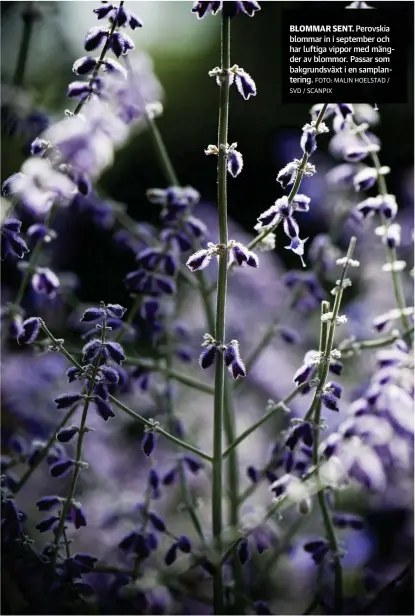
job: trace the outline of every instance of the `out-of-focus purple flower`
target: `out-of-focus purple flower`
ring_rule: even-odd
[[[150,457],[154,451],[155,450],[156,442],[156,438],[155,433],[153,430],[149,430],[145,432],[141,445],[141,447],[143,452],[146,457]]]
[[[15,174],[9,178],[8,189],[9,193],[17,196],[25,206],[32,210],[37,214],[44,214],[49,211],[53,203],[57,203],[67,206],[76,193],[76,186],[67,176],[53,169],[50,163],[45,159],[35,157],[31,157],[22,165],[21,172]]]
[[[46,295],[49,299],[53,299],[56,295],[56,293],[60,286],[60,282],[59,279],[53,271],[48,268],[42,267],[38,267],[34,273],[31,280],[31,285],[33,289],[36,293]]]
[[[9,254],[21,259],[29,250],[26,243],[20,235],[21,221],[13,218],[8,218],[3,224],[1,228],[1,260],[4,260]]]
[[[75,464],[74,460],[70,459],[63,459],[58,461],[51,465],[50,469],[50,473],[52,477],[56,478],[65,476],[70,473],[73,468]]]
[[[143,53],[141,53],[131,58],[129,62],[128,69],[128,78],[124,79],[116,78],[109,74],[111,70],[107,70],[108,77],[104,77],[105,89],[105,94],[112,103],[117,114],[126,124],[130,124],[143,118],[150,108],[156,110],[157,105],[161,108],[160,104],[163,99],[163,89],[154,72],[153,63],[150,57]]]
[[[36,339],[39,333],[40,329],[40,319],[37,317],[32,317],[22,322],[22,329],[21,333],[17,336],[17,342],[20,344],[29,344],[33,343]]]

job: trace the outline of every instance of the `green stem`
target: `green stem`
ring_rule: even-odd
[[[225,319],[226,311],[228,244],[227,209],[227,156],[226,151],[228,139],[229,84],[228,73],[230,66],[230,19],[222,13],[221,38],[221,70],[226,73],[226,77],[221,84],[220,89],[218,136],[218,200],[219,240],[222,249],[219,256],[217,294],[215,332],[215,338],[219,344],[225,344],[226,326]],[[224,399],[225,365],[223,353],[218,353],[216,358],[215,375],[213,446],[212,500],[212,528],[215,547],[220,553],[222,541],[222,438]],[[214,576],[213,590],[215,615],[224,613],[222,571],[219,567]]]
[[[76,404],[70,409],[61,421],[56,427],[46,444],[37,458],[35,464],[28,469],[21,478],[13,490],[14,494],[16,494],[21,490],[38,467],[48,454],[50,449],[53,445],[56,439],[56,435],[67,423],[76,411],[78,404]]]
[[[23,27],[23,32],[17,62],[13,79],[13,85],[18,86],[22,86],[24,81],[24,77],[27,64],[29,48],[33,32],[33,25],[37,17],[37,15],[33,8],[33,2],[27,2],[28,6],[24,8],[24,12],[22,13]]]
[[[340,344],[343,359],[348,359],[359,353],[359,351],[368,349],[370,350],[382,348],[389,346],[398,340],[410,336],[414,331],[414,326],[408,327],[408,329],[401,333],[400,332],[394,333],[379,339],[355,341],[356,340],[351,341],[343,347]]]
[[[178,178],[169,156],[165,145],[157,125],[152,117],[146,114],[146,119],[147,123],[153,143],[153,146],[158,158],[159,163],[167,181],[170,186],[180,186]]]

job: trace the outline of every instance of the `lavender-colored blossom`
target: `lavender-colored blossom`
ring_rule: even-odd
[[[54,495],[52,496],[45,496],[40,499],[36,502],[36,506],[39,511],[50,511],[55,508],[61,505],[62,501],[61,497]]]
[[[304,238],[306,239],[302,240],[298,237],[293,237],[290,244],[291,245],[284,247],[288,250],[290,250],[299,256],[301,260],[301,262],[304,268],[306,266],[303,258],[304,252],[304,246],[306,242],[307,242],[309,238]]]
[[[69,474],[73,468],[75,463],[73,459],[63,459],[53,463],[50,467],[50,473],[52,477],[56,478],[65,476]]]
[[[241,1],[228,1],[224,2],[220,1],[198,1],[194,2],[192,12],[196,14],[199,19],[201,19],[206,15],[211,13],[215,16],[218,11],[223,10],[225,17],[234,18],[239,12],[243,13],[251,17],[253,17],[256,11],[260,10],[260,5],[255,0]]]
[[[204,349],[200,356],[199,361],[201,368],[205,369],[213,365],[216,358],[217,350],[216,345],[212,344]]]
[[[32,210],[37,214],[46,214],[50,209],[54,202],[67,206],[76,193],[76,186],[67,176],[54,170],[49,162],[45,159],[35,157],[31,157],[22,165],[21,172],[10,177],[8,188],[11,194],[16,195],[22,202],[27,207]]]
[[[42,533],[51,530],[56,524],[59,520],[59,516],[51,516],[41,521],[36,527],[37,530]]]
[[[145,432],[141,445],[141,447],[143,452],[146,457],[150,457],[154,451],[156,443],[156,439],[154,431],[150,430],[149,430]]]
[[[380,204],[380,210],[382,214],[387,220],[391,220],[395,219],[398,211],[398,207],[397,205],[395,196],[391,194],[383,195],[379,198]]]
[[[17,339],[18,344],[29,344],[33,343],[36,339],[39,333],[40,329],[40,319],[37,317],[31,317],[24,321],[21,326],[21,331],[18,336]]]
[[[353,181],[354,187],[356,191],[365,191],[372,187],[376,183],[377,177],[377,170],[371,167],[366,167],[360,171],[354,176]]]
[[[230,149],[228,156],[227,163],[227,167],[228,171],[234,178],[238,176],[241,172],[243,167],[243,158],[241,153],[235,149]]]
[[[1,260],[5,260],[8,255],[12,255],[18,258],[22,258],[29,250],[26,243],[20,235],[21,221],[13,218],[8,218],[3,224],[1,228]]]
[[[57,409],[65,409],[71,407],[82,399],[82,395],[80,394],[64,394],[54,399],[54,401],[57,405]]]
[[[76,426],[68,426],[70,427],[63,428],[57,433],[56,437],[58,441],[62,443],[66,443],[72,440],[75,435],[79,432],[79,428]]]
[[[234,78],[238,91],[245,100],[247,100],[252,96],[256,96],[257,92],[256,85],[254,81],[250,75],[241,68],[237,67],[237,68],[234,67],[233,71],[235,76]]]
[[[46,295],[49,299],[53,299],[56,295],[56,293],[60,286],[60,282],[58,277],[48,268],[38,267],[34,273],[31,280],[31,285],[33,289],[36,293]]]
[[[311,541],[303,545],[305,551],[311,554],[315,564],[320,564],[324,558],[327,553],[329,552],[329,548],[327,542],[322,540],[314,540],[316,541]]]
[[[300,142],[303,153],[304,153],[310,156],[317,148],[317,144],[316,139],[315,130],[304,130]]]

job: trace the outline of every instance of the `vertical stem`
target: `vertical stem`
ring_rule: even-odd
[[[228,239],[227,216],[227,160],[226,149],[228,137],[229,81],[227,73],[221,84],[220,91],[218,138],[218,199],[219,241],[222,248],[219,258],[217,291],[215,339],[220,344],[224,344],[226,332],[225,325],[227,283],[227,247]],[[216,549],[221,551],[222,519],[222,433],[224,398],[225,365],[222,353],[218,353],[215,370],[214,418],[213,439],[212,531]],[[226,74],[230,67],[230,19],[222,13],[221,42],[221,71]],[[223,593],[222,572],[220,568],[214,575],[214,614],[223,614]]]
[[[33,25],[37,16],[33,7],[33,3],[29,1],[28,5],[24,9],[22,14],[23,26],[23,31],[17,62],[13,79],[13,85],[22,87],[24,79],[25,71],[27,64],[28,54],[33,31]]]

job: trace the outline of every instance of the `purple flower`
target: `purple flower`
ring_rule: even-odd
[[[202,369],[205,369],[213,365],[216,357],[217,349],[216,345],[212,344],[205,348],[202,352],[199,359],[199,363]]]
[[[85,56],[78,59],[74,64],[72,69],[75,74],[80,75],[87,75],[93,72],[96,67],[98,62],[96,58],[89,56]]]
[[[109,315],[113,317],[118,319],[122,319],[127,309],[118,304],[106,304],[106,309]]]
[[[321,540],[314,540],[316,541],[311,541],[303,545],[305,551],[311,554],[313,559],[316,564],[320,564],[325,556],[329,552],[329,548],[326,541]]]
[[[277,180],[281,185],[284,190],[292,183],[293,183],[297,173],[298,167],[295,162],[290,162],[283,168],[278,172],[277,176]]]
[[[32,317],[22,322],[22,330],[17,339],[18,344],[29,344],[33,343],[36,339],[39,333],[40,329],[40,319],[37,317]]]
[[[135,46],[133,40],[127,35],[120,32],[114,32],[110,38],[109,47],[114,53],[118,58],[122,55],[126,55],[129,51],[134,50]]]
[[[206,249],[202,249],[190,256],[186,263],[187,267],[193,272],[201,270],[208,266],[212,258],[212,252]]]
[[[164,560],[165,564],[168,566],[172,565],[176,560],[177,558],[177,545],[175,542],[167,551],[165,555]]]
[[[191,542],[186,536],[182,535],[180,535],[176,543],[177,546],[180,551],[187,554],[191,552]]]
[[[50,473],[52,477],[56,478],[66,476],[73,468],[75,464],[74,460],[70,459],[62,459],[50,465]]]
[[[86,51],[92,51],[100,47],[108,36],[108,31],[106,28],[98,27],[93,27],[87,32],[84,43],[84,47]]]
[[[394,223],[388,226],[384,235],[382,238],[382,242],[392,249],[399,247],[401,243],[401,225]]]
[[[56,437],[59,442],[64,443],[68,442],[79,432],[79,428],[76,426],[68,426],[70,427],[63,428],[57,433]]]
[[[183,461],[189,470],[192,474],[197,474],[200,470],[204,468],[204,465],[197,459],[193,457],[189,456],[183,456]]]
[[[227,167],[228,171],[234,178],[238,176],[242,170],[243,166],[243,158],[241,153],[232,147],[231,147],[228,154],[227,163]]]
[[[125,360],[125,356],[122,347],[119,343],[115,342],[108,342],[104,345],[107,351],[110,356],[117,364],[121,364]]]
[[[330,381],[332,382],[327,383],[326,388],[328,390],[337,398],[340,399],[342,394],[343,388],[341,384],[335,381]]]
[[[115,417],[115,413],[112,409],[111,404],[106,400],[99,396],[95,396],[94,401],[98,414],[106,421],[111,417]]]
[[[249,466],[246,470],[247,475],[252,482],[252,483],[256,484],[259,480],[259,473],[257,469],[253,466]]]
[[[79,504],[72,504],[68,514],[67,520],[74,524],[76,530],[82,527],[87,527],[87,521],[86,516],[82,508]]]
[[[398,211],[398,207],[396,201],[395,196],[391,194],[381,196],[380,203],[380,210],[383,216],[388,220],[393,220],[396,216]]]
[[[313,426],[308,422],[302,422],[296,426],[292,429],[288,438],[284,444],[292,451],[301,439],[307,447],[311,447],[313,445],[314,437],[314,433]]]
[[[20,236],[21,221],[13,218],[8,218],[3,224],[1,228],[1,260],[3,260],[10,254],[18,258],[22,258],[29,250],[24,240]]]
[[[141,447],[143,452],[146,457],[150,457],[154,451],[155,450],[156,440],[155,434],[153,430],[150,430],[146,431],[142,440]]]
[[[64,394],[54,399],[54,401],[57,405],[57,409],[65,409],[71,407],[82,399],[82,395],[80,394]]]
[[[31,157],[25,161],[21,169],[21,173],[15,174],[10,178],[9,187],[10,193],[18,196],[24,205],[38,214],[46,214],[50,209],[53,203],[58,201],[65,205],[69,203],[76,194],[76,186],[67,176],[53,169],[51,165],[46,159],[35,157]]]
[[[225,17],[233,18],[240,12],[252,17],[256,11],[261,10],[258,2],[252,0],[246,1],[233,1],[227,0],[226,2],[218,1],[212,2],[198,1],[193,4],[192,12],[196,14],[199,19],[201,19],[207,14],[211,12],[214,16],[219,10],[223,10]]]
[[[301,147],[304,153],[310,155],[316,150],[317,146],[315,130],[304,130],[300,142]]]
[[[250,552],[249,547],[248,540],[244,538],[238,543],[237,550],[237,555],[239,560],[242,565],[246,564],[247,563],[250,557]]]
[[[354,176],[353,181],[354,187],[356,191],[365,191],[372,187],[376,183],[377,177],[377,170],[371,167],[366,167]]]
[[[235,83],[239,92],[244,99],[247,100],[252,96],[256,96],[257,92],[256,85],[252,77],[241,68],[237,67],[238,68],[234,68],[235,78]]]
[[[154,529],[160,532],[165,532],[166,530],[166,526],[164,521],[160,516],[153,512],[148,512],[147,516],[149,521],[152,525]]]
[[[329,409],[333,411],[339,412],[338,404],[337,399],[338,401],[338,396],[330,391],[328,391],[321,394],[321,400],[324,406]]]
[[[303,259],[304,251],[304,244],[307,242],[308,238],[303,239],[302,241],[299,237],[295,237],[291,239],[291,241],[290,246],[286,246],[285,248],[292,251],[300,257],[303,267],[306,267],[305,263]]]
[[[47,496],[43,497],[36,502],[36,506],[38,509],[38,511],[50,511],[55,508],[61,505],[62,501],[61,497],[53,495],[54,496]]]
[[[37,293],[41,294],[45,294],[49,299],[53,299],[56,295],[57,290],[60,286],[60,282],[59,279],[53,271],[48,268],[38,267],[32,277],[31,283],[33,290]]]
[[[224,360],[226,365],[233,378],[236,379],[239,377],[246,377],[246,369],[244,364],[240,356],[239,349],[239,344],[237,340],[232,340],[230,344],[228,344],[226,349],[224,352]]]
[[[35,528],[41,532],[46,532],[52,529],[56,524],[59,520],[59,516],[51,516],[41,521]]]

